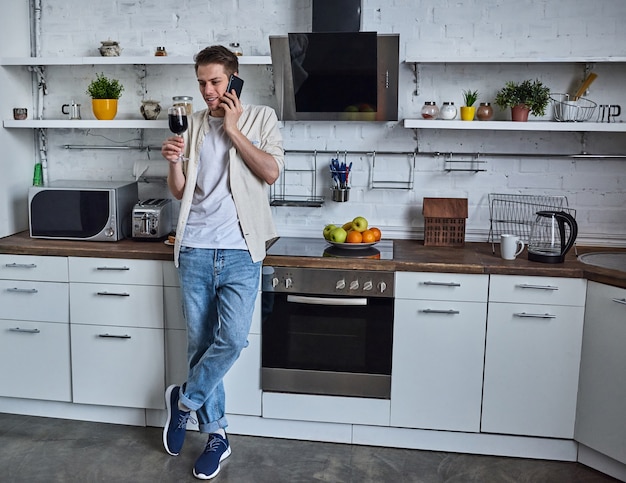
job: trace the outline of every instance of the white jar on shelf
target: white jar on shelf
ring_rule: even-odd
[[[441,119],[448,120],[452,120],[456,118],[457,114],[457,109],[454,104],[454,102],[444,102],[442,107],[440,111],[440,115]]]

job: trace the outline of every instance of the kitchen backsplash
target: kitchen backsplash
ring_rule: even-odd
[[[286,122],[282,130],[287,151],[317,151],[316,195],[327,197],[321,208],[277,207],[273,211],[281,235],[318,235],[325,222],[344,222],[359,214],[385,229],[386,235],[420,238],[423,228],[422,197],[468,197],[467,239],[486,240],[489,227],[488,192],[567,195],[570,206],[577,210],[580,243],[626,244],[626,158],[591,158],[549,157],[543,154],[626,153],[625,133],[566,133],[499,131],[414,130],[403,128],[402,121],[382,123]],[[379,2],[363,0],[363,30],[400,34],[400,59],[467,59],[462,64],[422,64],[400,63],[400,118],[418,118],[424,101],[451,101],[461,107],[463,89],[478,89],[480,102],[492,102],[496,92],[506,81],[539,78],[557,92],[567,92],[584,77],[584,64],[509,63],[504,65],[472,63],[472,58],[524,58],[626,56],[626,35],[619,20],[626,17],[626,3],[612,1],[524,1],[442,2],[438,0]],[[41,21],[41,56],[95,56],[101,40],[116,39],[123,48],[122,55],[153,55],[156,46],[164,45],[170,55],[193,55],[201,46],[238,41],[246,55],[269,55],[268,36],[311,29],[309,0],[268,0],[264,2],[168,2],[164,0],[99,2],[80,0],[44,0]],[[137,160],[160,159],[159,146],[167,131],[103,130],[67,130],[48,130],[49,178],[130,179]],[[174,95],[194,95],[194,109],[203,109],[191,66],[149,66],[145,73],[140,66],[79,66],[48,70],[49,93],[45,101],[45,118],[61,118],[60,107],[73,99],[82,104],[83,118],[91,118],[90,102],[84,89],[96,72],[115,74],[127,85],[120,102],[118,118],[138,118],[141,98],[156,98],[166,107]],[[599,75],[588,96],[600,103],[620,103],[625,109],[619,121],[626,120],[626,97],[621,86],[626,75],[626,63],[591,65]],[[244,101],[275,106],[271,67],[244,65],[239,72],[245,78]],[[353,162],[350,199],[347,203],[330,202],[329,158],[338,156]],[[289,193],[308,193],[313,183],[306,169],[313,165],[313,155],[287,152],[287,167],[306,170],[288,174],[283,188]],[[115,151],[71,149],[67,146],[140,144],[154,148],[147,151]],[[166,195],[164,180],[151,180],[140,185],[142,197]],[[403,153],[415,151],[440,152],[441,156],[417,156],[414,162]],[[376,187],[380,179],[400,181],[395,189]],[[445,155],[450,152],[481,153],[481,157]],[[495,107],[496,120],[509,116]]]

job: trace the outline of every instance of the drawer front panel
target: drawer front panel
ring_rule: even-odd
[[[491,275],[490,279],[489,300],[495,302],[501,302],[584,306],[586,295],[586,280],[569,278],[549,277]]]
[[[0,254],[0,279],[23,280],[63,282],[68,282],[68,259],[65,257],[39,256]]]
[[[397,272],[395,282],[395,297],[409,299],[438,300],[474,301],[483,302],[487,300],[488,275],[444,273],[423,273]]]
[[[155,285],[162,285],[163,277],[162,265],[159,261],[149,260],[138,260],[103,258],[89,258],[69,257],[69,273],[70,281],[79,282]]]
[[[163,328],[163,290],[161,286],[123,285],[82,283],[70,283],[71,317],[72,324],[104,325],[130,327],[144,327]]]
[[[139,328],[81,325],[71,325],[73,398],[74,403],[159,409],[163,409],[165,405],[163,398],[165,377],[164,354],[164,337],[163,330]]]
[[[0,373],[0,396],[70,402],[71,398],[69,327],[68,323],[29,322],[21,320],[0,320],[0,365],[4,368]]]
[[[5,319],[59,322],[68,322],[69,316],[68,283],[64,283],[11,280],[0,280],[0,318]]]

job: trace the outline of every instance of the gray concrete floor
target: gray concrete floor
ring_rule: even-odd
[[[361,446],[230,435],[232,455],[223,462],[220,474],[212,481],[245,483],[352,482],[488,483],[492,482],[565,483],[596,483],[617,481],[582,465],[573,463]],[[160,429],[74,421],[58,419],[0,414],[0,482],[185,482],[199,481],[191,475],[193,463],[204,447],[206,437],[196,432],[189,432],[182,453],[176,457],[169,456],[163,449]]]

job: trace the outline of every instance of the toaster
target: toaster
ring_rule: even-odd
[[[148,199],[139,202],[134,206],[132,214],[132,236],[134,239],[147,240],[156,240],[165,238],[172,229],[172,206],[171,199]]]

